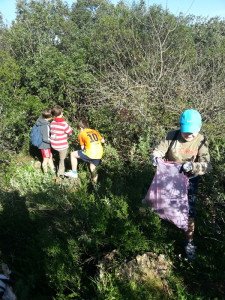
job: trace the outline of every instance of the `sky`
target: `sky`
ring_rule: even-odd
[[[225,18],[225,0],[144,0],[149,7],[155,4],[160,5],[165,9],[168,8],[169,12],[175,15],[179,15],[181,12],[185,15],[192,14],[196,16],[209,17],[216,17]],[[0,0],[0,11],[3,17],[3,22],[9,26],[14,19],[15,21],[16,13],[15,14],[16,7],[16,0]],[[63,0],[70,6],[77,1],[73,0]],[[134,0],[123,0],[127,4],[131,4]],[[116,4],[119,0],[111,0],[109,1]],[[136,4],[139,0],[135,0]]]

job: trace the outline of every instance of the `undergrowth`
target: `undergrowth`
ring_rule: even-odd
[[[184,233],[167,222],[159,219],[156,215],[145,209],[141,211],[141,200],[145,195],[154,174],[154,169],[148,164],[141,166],[137,162],[131,166],[129,164],[118,167],[119,161],[114,161],[115,166],[107,167],[107,161],[99,167],[99,179],[100,185],[98,193],[93,188],[89,171],[85,164],[79,165],[79,182],[75,183],[74,179],[66,179],[57,184],[50,175],[43,175],[40,169],[35,169],[33,161],[28,159],[12,160],[5,170],[0,196],[1,204],[0,219],[1,229],[1,260],[5,262],[10,266],[15,284],[15,291],[19,299],[129,299],[219,299],[224,291],[224,263],[223,259],[224,245],[219,241],[220,233],[218,227],[223,230],[221,220],[214,220],[209,211],[216,208],[212,206],[213,196],[208,193],[208,201],[204,200],[204,185],[210,181],[212,174],[205,178],[200,192],[196,233],[197,257],[195,261],[187,261],[184,256],[183,247]],[[167,259],[172,261],[170,276],[166,278],[170,291],[162,289],[161,279],[147,280],[141,283],[138,279],[117,278],[117,269],[123,261],[128,261],[146,252],[163,253]],[[111,269],[105,271],[104,282],[99,276],[99,265],[104,256],[114,249],[119,253]],[[202,206],[203,201],[210,210],[205,210]]]

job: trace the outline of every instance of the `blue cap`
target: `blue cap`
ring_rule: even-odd
[[[200,129],[202,123],[202,119],[201,116],[198,111],[191,109],[187,110],[185,110],[182,114],[180,118],[180,120],[181,132],[188,133],[197,133]]]

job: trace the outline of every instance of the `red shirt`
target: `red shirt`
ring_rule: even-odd
[[[53,149],[60,151],[68,148],[67,136],[72,134],[72,129],[63,118],[57,118],[57,117],[51,122],[50,126],[51,140],[51,145]]]

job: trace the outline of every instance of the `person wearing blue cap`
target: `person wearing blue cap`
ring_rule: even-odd
[[[197,110],[189,109],[183,112],[180,118],[180,129],[168,132],[166,136],[154,150],[152,156],[152,162],[153,166],[157,166],[157,158],[159,157],[167,161],[177,162],[182,164],[181,172],[186,173],[189,179],[188,196],[189,207],[188,230],[186,233],[185,248],[186,255],[190,259],[194,258],[196,248],[193,241],[194,229],[195,224],[194,219],[196,213],[195,206],[198,187],[198,175],[202,175],[210,171],[211,167],[210,158],[207,141],[200,131],[202,124],[202,119],[200,114]]]

